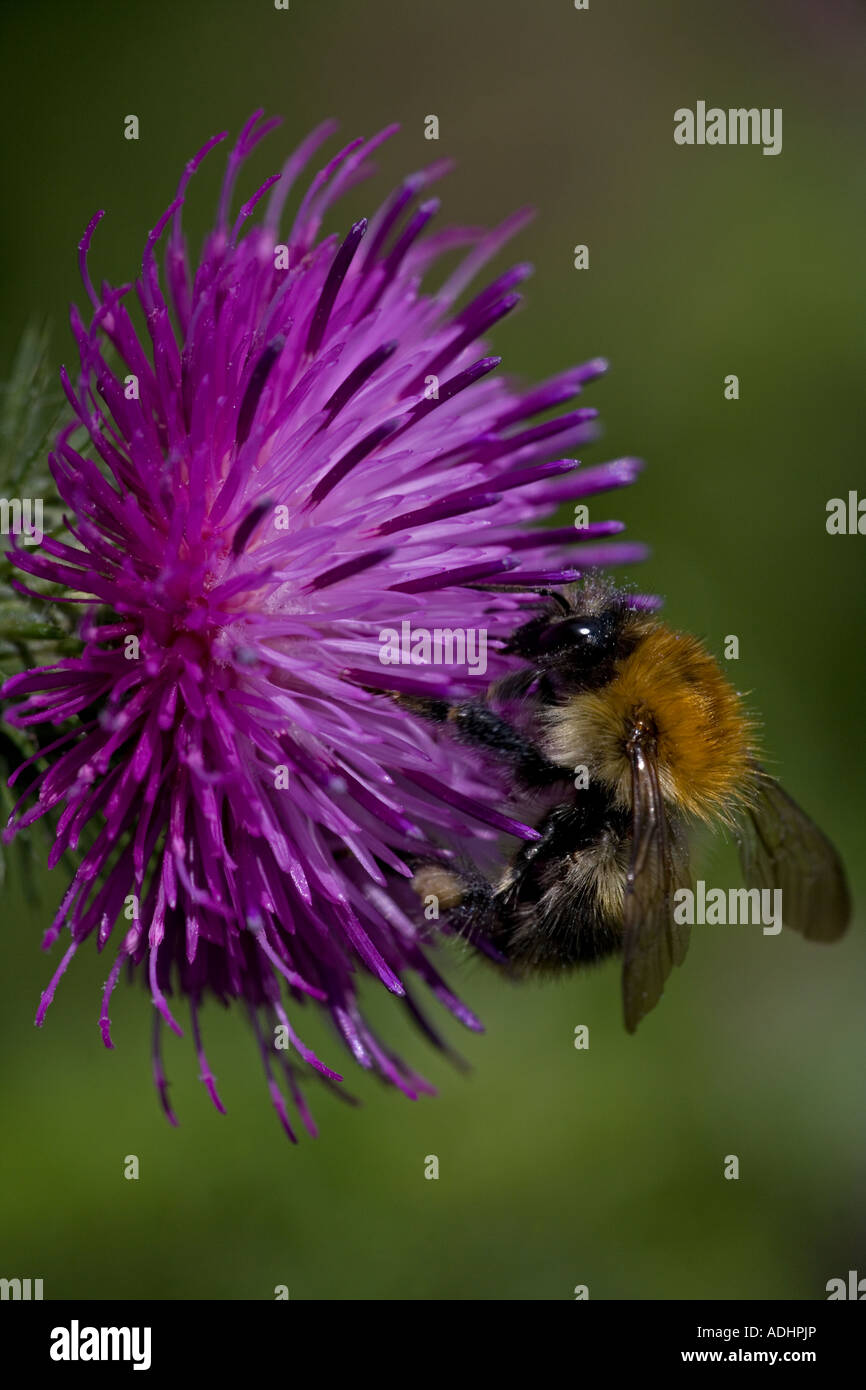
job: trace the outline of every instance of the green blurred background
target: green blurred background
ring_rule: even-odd
[[[247,195],[316,121],[335,114],[347,139],[399,119],[403,130],[382,152],[379,177],[344,200],[337,227],[370,210],[403,173],[447,152],[458,159],[439,221],[493,222],[526,202],[540,214],[508,254],[536,263],[526,305],[494,337],[510,368],[532,380],[601,353],[613,369],[586,397],[602,409],[607,434],[586,462],[637,452],[651,464],[633,490],[595,503],[592,516],[619,515],[654,549],[640,582],[665,596],[669,618],[721,649],[725,634],[740,635],[739,687],[752,693],[775,770],[844,851],[856,901],[864,901],[864,538],[826,535],[825,502],[866,483],[863,465],[865,12],[855,4],[787,2],[570,3],[291,0],[291,8],[201,0],[75,5],[34,0],[2,7],[3,53],[2,369],[27,318],[51,317],[57,363],[74,359],[65,306],[79,296],[75,245],[95,208],[107,208],[90,263],[100,277],[128,279],[188,157],[218,128],[235,132],[256,105],[286,117],[244,175]],[[44,1278],[46,1297],[270,1298],[279,1283],[300,1299],[567,1299],[584,1283],[593,1298],[823,1298],[827,1279],[865,1268],[863,1073],[865,956],[862,920],[832,949],[745,928],[696,928],[688,961],[635,1038],[622,1030],[617,966],[555,984],[515,988],[453,951],[443,966],[488,1028],[480,1039],[443,1025],[473,1066],[462,1076],[408,1033],[395,1002],[370,990],[369,1009],[386,1034],[440,1090],[414,1105],[360,1073],[346,1078],[364,1103],[357,1111],[313,1091],[321,1138],[290,1148],[275,1121],[245,1019],[208,1007],[203,1025],[229,1117],[216,1114],[198,1080],[190,1039],[165,1043],[179,1130],[165,1124],[149,1079],[150,1010],[144,990],[119,989],[112,1010],[117,1051],[103,1052],[96,1024],[105,965],[89,949],[75,961],[40,1032],[31,1021],[53,966],[38,943],[63,884],[55,874],[38,905],[6,893],[0,981],[0,1275]],[[677,148],[672,137],[674,108],[697,102],[784,108],[784,152],[771,159],[755,148]],[[194,246],[207,226],[222,165],[214,156],[195,179],[185,220]],[[714,885],[737,881],[731,847],[709,845],[695,867]],[[339,1066],[338,1047],[307,1019],[303,1035]],[[123,140],[123,118],[134,112],[142,125],[138,143]],[[574,244],[590,245],[590,270],[572,269]],[[439,115],[439,145],[423,140],[424,116]],[[724,1155],[740,1156],[740,1181],[723,1180]],[[740,401],[723,399],[725,374],[740,376]],[[574,1026],[590,1025],[590,1051],[574,1050]],[[139,1155],[140,1181],[123,1179],[124,1155]],[[423,1179],[427,1154],[439,1156],[440,1180]]]

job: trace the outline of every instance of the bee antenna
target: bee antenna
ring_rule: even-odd
[[[571,614],[573,610],[565,596],[557,590],[548,588],[542,588],[537,591],[540,596],[551,598],[558,604],[563,614],[567,616]]]

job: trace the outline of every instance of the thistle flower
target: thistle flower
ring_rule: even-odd
[[[243,161],[274,124],[255,113],[230,152],[215,225],[194,268],[180,226],[187,184],[218,135],[187,165],[174,200],[148,237],[137,283],[94,289],[87,264],[97,213],[80,244],[81,275],[94,310],[88,322],[71,310],[81,372],[60,377],[75,418],[60,432],[50,463],[70,535],[13,551],[16,565],[38,579],[45,602],[79,605],[81,654],[13,676],[5,685],[13,725],[53,725],[54,739],[30,760],[38,769],[13,814],[6,838],[49,813],[57,817],[51,865],[72,849],[81,859],[44,943],[49,948],[66,932],[68,945],[37,1010],[40,1025],[70,959],[91,935],[113,954],[99,1020],[105,1046],[112,1045],[108,1004],[123,968],[148,986],[155,1010],[154,1075],[166,1113],[173,1120],[160,1053],[160,1024],[182,1033],[169,998],[187,999],[202,1078],[217,1108],[223,1108],[202,1044],[199,1014],[206,996],[248,1007],[277,1114],[293,1139],[284,1091],[315,1133],[299,1083],[312,1068],[332,1084],[341,1079],[295,1031],[299,1006],[316,1000],[352,1056],[412,1097],[431,1088],[377,1038],[358,1007],[358,980],[372,976],[403,1001],[425,1033],[440,1042],[410,991],[413,974],[470,1029],[481,1026],[434,969],[404,892],[413,856],[501,835],[535,835],[501,811],[501,793],[470,752],[449,744],[384,692],[468,696],[509,668],[500,648],[537,586],[575,579],[579,567],[638,559],[640,548],[604,540],[623,528],[615,521],[546,531],[532,526],[563,503],[631,482],[639,464],[625,459],[584,471],[562,454],[590,437],[595,410],[576,409],[532,425],[531,419],[565,403],[605,369],[598,359],[523,393],[504,382],[478,340],[515,307],[529,266],[518,264],[458,309],[463,289],[525,219],[520,213],[492,232],[456,229],[422,237],[439,206],[425,191],[447,166],[441,161],[405,180],[370,221],[354,220],[344,238],[319,235],[326,210],[368,173],[370,155],[392,131],[346,145],[309,184],[288,231],[279,228],[290,187],[333,126],[320,126],[231,219],[233,192]],[[406,621],[426,629],[484,630],[491,642],[489,669],[380,664],[381,633]],[[464,247],[463,258],[435,292],[421,291],[422,279],[441,252]],[[165,232],[164,293],[156,253]]]

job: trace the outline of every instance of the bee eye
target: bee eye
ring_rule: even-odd
[[[538,649],[547,654],[567,649],[578,654],[595,654],[608,649],[613,633],[613,624],[605,614],[597,617],[577,617],[566,619],[551,625],[540,634],[538,641]]]

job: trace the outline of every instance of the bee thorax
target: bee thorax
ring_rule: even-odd
[[[586,767],[590,780],[597,779],[610,791],[618,807],[632,808],[632,758],[637,745],[655,762],[662,794],[669,804],[709,822],[729,818],[736,806],[748,799],[751,777],[750,723],[736,692],[698,640],[657,625],[644,635],[629,654],[616,664],[611,681],[600,688],[576,692],[547,711],[545,753],[561,766]]]

